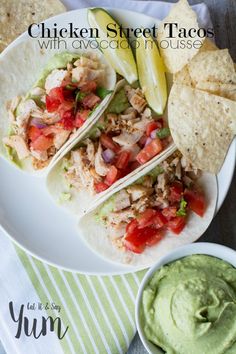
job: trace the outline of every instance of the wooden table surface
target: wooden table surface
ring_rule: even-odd
[[[188,0],[191,5],[203,2],[208,6],[214,27],[216,44],[220,49],[229,48],[231,56],[236,63],[236,0]],[[236,173],[235,173],[229,192],[220,210],[214,219],[211,225],[204,235],[201,237],[200,241],[207,241],[222,244],[230,247],[236,249]],[[147,352],[144,348],[137,333],[129,349],[127,354],[146,354]],[[174,0],[168,0],[168,2],[177,2]]]

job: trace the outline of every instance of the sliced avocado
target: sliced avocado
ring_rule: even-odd
[[[114,96],[108,107],[106,111],[108,113],[114,113],[119,114],[121,113],[130,106],[128,99],[125,92],[124,88],[123,88],[117,92]]]
[[[7,155],[9,159],[10,160],[17,166],[20,168],[22,168],[22,164],[18,157],[17,153],[16,153],[15,149],[14,149],[10,147],[5,145],[5,148],[7,152]]]
[[[156,181],[158,175],[162,174],[164,171],[162,167],[160,166],[156,166],[155,168],[145,175],[141,177],[132,184],[143,184],[145,176],[151,176],[154,184],[155,180]]]
[[[103,205],[99,207],[99,211],[96,213],[95,218],[97,222],[101,222],[105,221],[103,220],[109,213],[113,211],[115,200],[116,194],[115,194],[102,204]]]

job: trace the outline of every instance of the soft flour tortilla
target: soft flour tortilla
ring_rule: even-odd
[[[4,50],[14,39],[27,30],[28,26],[33,23],[39,23],[48,18],[55,15],[65,12],[66,10],[65,6],[58,0],[26,0],[22,1],[16,0],[1,0],[0,5],[0,52]]]
[[[236,102],[228,99],[224,98],[202,91],[184,85],[174,84],[171,90],[168,103],[169,125],[174,142],[185,158],[189,160],[193,166],[201,170],[213,173],[218,173],[223,163],[230,144],[236,132]]]
[[[217,197],[217,184],[216,177],[208,173],[204,173],[198,182],[202,187],[206,195],[207,207],[204,217],[202,218],[191,212],[186,226],[179,236],[169,232],[167,232],[165,237],[156,245],[151,247],[147,247],[142,254],[136,254],[129,251],[120,250],[114,245],[107,229],[103,224],[97,221],[96,214],[100,207],[98,206],[79,221],[79,235],[88,246],[98,255],[113,262],[130,265],[132,271],[132,266],[138,269],[146,268],[151,266],[160,258],[165,255],[170,251],[180,246],[196,241],[206,231],[212,220],[215,212]]]
[[[178,28],[184,28],[188,34],[188,31],[192,28],[198,30],[199,28],[197,20],[197,15],[191,8],[187,0],[179,0],[178,3],[174,4],[171,9],[169,15],[162,21],[158,27],[158,43],[161,54],[168,72],[175,73],[179,71],[198,53],[199,49],[194,47],[193,42],[197,41],[203,43],[206,38],[201,38],[197,36],[193,38],[189,37],[184,39],[190,43],[191,43],[191,48],[178,48],[179,42],[182,38],[178,38],[178,30],[173,30],[174,38],[168,38],[169,31],[168,26],[164,28],[165,24],[170,23],[177,23]],[[166,49],[165,42],[169,43],[169,45]]]
[[[95,204],[98,199],[99,201],[112,191],[113,191],[128,180],[131,182],[137,178],[137,174],[141,171],[148,171],[154,167],[160,159],[164,157],[167,153],[171,153],[176,150],[176,146],[172,142],[164,151],[123,178],[120,179],[104,192],[98,194],[90,195],[87,190],[83,190],[79,191],[69,187],[65,180],[62,172],[63,166],[63,159],[58,159],[54,165],[51,169],[47,177],[47,185],[49,192],[55,201],[63,207],[76,214],[79,215],[83,214]],[[75,145],[74,142],[67,150],[63,150],[63,156],[69,154],[71,149],[73,148],[83,140],[89,135],[89,129],[84,131],[77,140]],[[126,84],[126,80],[120,80],[116,86],[115,92],[113,93],[113,97],[117,90],[118,91]],[[62,197],[65,192],[67,196],[69,193],[71,197],[67,200],[62,200]]]
[[[6,50],[0,57],[0,75],[1,79],[0,86],[0,154],[8,159],[7,150],[2,142],[2,138],[8,135],[10,124],[6,107],[6,102],[18,95],[25,95],[37,81],[49,60],[54,54],[65,51],[51,50],[42,51],[39,46],[37,40],[27,39]],[[36,171],[33,168],[31,162],[31,157],[21,162],[21,168],[29,172],[40,174],[51,167],[62,153],[65,150],[77,139],[81,133],[90,127],[90,125],[96,121],[104,110],[112,96],[108,94],[98,107],[81,128],[77,130],[75,134],[68,139],[68,140],[56,154],[47,168],[42,170]],[[115,72],[108,63],[102,54],[99,50],[93,50],[92,53],[96,53],[101,62],[104,66],[105,70],[105,78],[102,85],[109,90],[114,90],[116,82],[116,76]],[[85,55],[92,52],[88,50],[74,50],[71,44],[73,40],[68,39],[67,42],[68,52],[78,53],[80,55]]]

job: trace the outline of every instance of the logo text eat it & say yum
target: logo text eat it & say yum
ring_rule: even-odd
[[[12,300],[9,304],[9,310],[12,321],[16,324],[16,329],[15,338],[19,339],[22,334],[29,337],[33,337],[37,339],[41,336],[46,336],[50,332],[55,332],[58,338],[58,339],[62,340],[65,336],[70,326],[63,326],[61,318],[59,316],[55,317],[50,316],[46,317],[42,316],[41,319],[37,318],[33,318],[29,319],[26,311],[33,311],[40,310],[38,311],[47,310],[54,310],[59,313],[61,309],[60,305],[46,303],[45,305],[41,303],[27,303],[27,305],[21,304],[19,311],[15,308]]]

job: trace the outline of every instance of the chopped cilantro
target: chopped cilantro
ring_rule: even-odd
[[[188,215],[186,213],[187,203],[184,199],[183,197],[180,202],[180,206],[177,212],[176,213],[177,216],[184,216]]]
[[[82,100],[82,99],[87,95],[79,90],[76,95],[76,102],[78,102]]]
[[[72,90],[70,91],[76,90],[76,87],[72,85],[68,84],[64,87],[68,90]]]
[[[170,135],[170,131],[169,128],[166,127],[161,129],[157,132],[157,137],[161,139],[163,139],[169,136]]]
[[[103,99],[109,94],[113,92],[112,90],[109,90],[105,88],[101,87],[97,87],[96,92],[97,96],[98,96],[102,99]]]
[[[74,113],[78,112],[77,111],[78,105],[78,103],[82,101],[82,100],[86,95],[86,94],[82,92],[78,89],[77,94],[76,92],[75,103]]]

